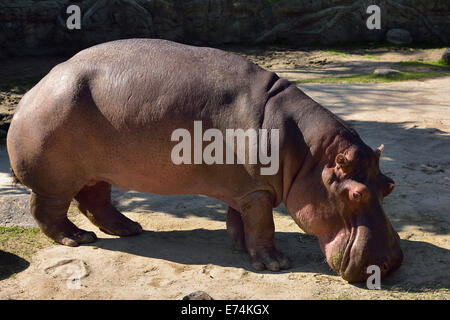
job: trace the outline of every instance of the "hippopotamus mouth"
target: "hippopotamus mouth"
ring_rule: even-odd
[[[338,271],[343,278],[350,264],[350,255],[356,236],[357,232],[356,229],[358,228],[353,227],[350,235],[345,246],[344,253],[342,257]]]

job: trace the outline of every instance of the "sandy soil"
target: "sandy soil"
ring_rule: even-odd
[[[97,232],[99,242],[75,248],[53,245],[37,252],[28,268],[6,279],[0,279],[0,299],[180,299],[187,294],[201,289],[217,299],[450,299],[450,213],[450,94],[448,90],[450,77],[421,82],[413,81],[399,83],[355,85],[305,84],[300,87],[309,95],[349,122],[370,146],[375,147],[383,143],[385,147],[381,164],[382,170],[396,181],[396,188],[392,195],[385,199],[385,209],[400,237],[405,256],[403,267],[383,281],[381,290],[367,290],[364,285],[348,284],[334,273],[325,262],[315,237],[302,233],[281,206],[275,210],[276,246],[291,259],[292,269],[278,273],[253,271],[245,254],[233,252],[225,230],[226,207],[215,199],[199,196],[176,196],[170,197],[114,190],[113,197],[118,208],[132,219],[140,222],[145,231],[140,236],[125,238],[114,237],[102,233],[73,208],[69,217],[80,227]],[[0,225],[34,225],[28,213],[27,190],[11,186],[8,174],[8,160],[5,149],[0,148]],[[69,280],[77,275],[81,278],[79,282]]]

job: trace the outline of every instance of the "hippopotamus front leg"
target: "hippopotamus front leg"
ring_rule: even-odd
[[[67,212],[71,202],[71,199],[62,199],[54,197],[45,196],[32,192],[30,202],[30,210],[33,217],[34,217],[42,231],[49,237],[58,243],[69,246],[77,246],[80,244],[94,242],[97,238],[95,233],[80,229],[73,224],[67,217]]]
[[[111,185],[102,181],[90,186],[85,186],[75,197],[79,210],[95,225],[102,231],[109,234],[121,236],[128,236],[137,234],[141,232],[142,228],[138,223],[131,220],[118,211],[111,203]]]
[[[289,268],[289,262],[287,258],[275,249],[274,242],[274,234],[275,230],[272,209],[273,205],[272,197],[268,191],[258,191],[251,194],[242,199],[240,207],[240,213],[233,209],[229,210],[227,220],[227,229],[236,247],[241,245],[241,241],[245,241],[245,246],[250,256],[252,265],[257,270],[262,270],[267,269],[272,271],[276,271]]]

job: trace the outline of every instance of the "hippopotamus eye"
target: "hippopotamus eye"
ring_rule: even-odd
[[[340,186],[339,191],[341,191],[343,196],[346,196],[348,200],[353,201],[361,202],[365,202],[369,200],[370,194],[368,189],[367,186],[362,183],[355,180],[347,179],[347,180],[341,183]]]
[[[362,196],[359,192],[354,192],[352,196],[354,198],[352,199],[357,201],[361,200]]]

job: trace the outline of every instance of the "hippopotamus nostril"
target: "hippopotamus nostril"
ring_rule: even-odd
[[[389,269],[389,264],[388,262],[384,262],[381,266],[381,268],[383,272],[387,272]]]

